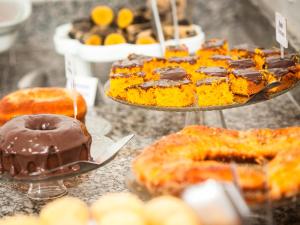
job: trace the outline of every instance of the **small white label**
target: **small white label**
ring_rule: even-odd
[[[285,17],[280,14],[281,13],[276,12],[275,14],[276,30],[276,39],[279,44],[285,48],[288,48],[287,31],[287,21]]]
[[[86,102],[88,107],[93,107],[95,103],[96,96],[98,83],[98,79],[94,77],[90,77],[76,76],[74,78],[76,89],[84,98]],[[67,79],[67,88],[71,88],[72,86],[72,79]]]

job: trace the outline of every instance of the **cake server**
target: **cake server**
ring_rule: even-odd
[[[257,93],[253,95],[248,99],[247,100],[245,103],[249,103],[258,101],[262,100],[266,100],[269,98],[266,95],[269,90],[278,86],[282,83],[278,81],[273,81],[275,82],[270,83],[263,88],[262,90]]]
[[[31,173],[26,177],[11,177],[10,175],[6,174],[1,175],[3,179],[7,180],[11,180],[21,182],[28,182],[32,183],[36,182],[56,180],[63,179],[74,176],[74,175],[78,175],[89,172],[98,168],[105,165],[111,161],[117,154],[134,136],[134,133],[124,137],[114,143],[109,147],[99,153],[98,156],[94,157],[94,161],[79,161],[71,163],[46,171],[42,172],[40,171]]]

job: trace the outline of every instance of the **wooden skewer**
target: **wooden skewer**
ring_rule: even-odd
[[[160,43],[161,49],[161,56],[165,55],[164,54],[165,48],[165,41],[162,28],[161,23],[157,6],[157,1],[155,0],[151,0],[151,5],[154,18],[157,31],[158,37]]]

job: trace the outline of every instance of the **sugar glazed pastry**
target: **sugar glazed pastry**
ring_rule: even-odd
[[[56,114],[74,117],[74,110],[73,99],[76,99],[77,107],[77,119],[84,122],[87,109],[86,103],[83,97],[77,92],[64,88],[56,88],[48,87],[46,88],[36,88],[19,90],[15,92],[11,93],[4,97],[0,101],[0,125],[1,125],[13,118],[19,116],[23,115],[38,114]]]
[[[25,177],[34,172],[43,172],[66,164],[82,160],[91,160],[90,149],[92,139],[85,126],[85,125],[78,120],[66,116],[49,114],[39,114],[37,115],[31,115],[19,116],[9,121],[0,128],[0,172],[5,172],[13,176]]]
[[[251,47],[247,45],[236,46],[229,50],[227,40],[217,39],[212,39],[205,42],[195,55],[189,55],[187,47],[183,45],[166,47],[165,57],[152,57],[133,54],[130,54],[127,59],[117,61],[112,66],[110,77],[110,87],[107,94],[112,97],[132,104],[163,107],[181,107],[196,106],[203,107],[232,105],[236,103],[245,103],[250,97],[259,92],[265,87],[275,81],[282,83],[277,87],[272,89],[266,94],[271,95],[285,90],[296,84],[300,78],[300,57],[296,54],[287,54],[283,60],[278,54],[278,49],[267,49]]]
[[[299,194],[300,188],[300,152],[299,148],[300,144],[300,127],[294,127],[283,128],[274,130],[270,129],[260,129],[245,131],[240,131],[217,128],[212,128],[201,126],[189,126],[178,132],[162,138],[146,148],[139,156],[135,158],[132,164],[132,170],[138,182],[146,187],[151,193],[178,194],[186,187],[209,179],[215,179],[221,181],[232,181],[236,173],[238,183],[245,194],[245,198],[250,202],[260,202],[266,200],[265,190],[269,190],[269,196],[271,200],[276,200],[293,196]],[[236,161],[236,166],[234,172],[230,162]]]

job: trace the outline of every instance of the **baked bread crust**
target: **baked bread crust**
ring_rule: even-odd
[[[164,137],[148,147],[137,157],[133,161],[132,166],[133,172],[136,177],[138,182],[143,185],[153,194],[180,194],[182,190],[186,187],[212,178],[221,181],[233,181],[236,175],[237,181],[244,193],[246,198],[249,202],[260,202],[264,200],[267,195],[262,193],[269,191],[269,197],[273,200],[290,197],[297,194],[300,189],[300,169],[299,165],[300,159],[300,127],[292,127],[273,130],[269,129],[260,129],[244,131],[240,131],[217,128],[211,128],[203,126],[189,126],[177,133]],[[234,160],[237,164],[231,164]]]
[[[73,93],[75,93],[77,101],[77,119],[83,122],[87,111],[87,107],[84,98],[78,93],[65,88],[51,87],[45,88],[35,88],[19,90],[15,92],[11,93],[4,97],[0,101],[0,125],[2,125],[9,120],[15,117],[23,115],[38,114],[57,114],[72,117],[74,116],[73,99]]]

